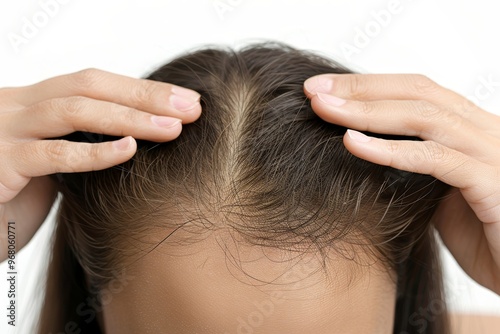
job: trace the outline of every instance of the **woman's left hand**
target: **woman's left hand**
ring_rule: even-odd
[[[458,94],[440,86],[425,76],[410,74],[325,74],[310,78],[305,83],[305,91],[316,113],[326,121],[362,131],[420,137],[424,141],[386,140],[366,136],[359,132],[349,130],[344,137],[344,145],[354,155],[371,162],[417,173],[429,174],[454,187],[447,198],[440,203],[432,220],[446,245],[463,269],[480,284],[500,295],[500,116],[486,112]]]

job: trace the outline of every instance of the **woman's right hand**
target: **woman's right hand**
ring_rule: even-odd
[[[30,86],[0,89],[0,262],[7,258],[8,222],[14,222],[9,229],[15,233],[16,251],[29,241],[45,219],[57,194],[55,181],[46,175],[61,172],[80,172],[104,169],[127,161],[134,155],[137,147],[134,138],[160,142],[172,140],[179,136],[183,124],[193,122],[200,116],[201,110],[198,93],[184,88],[160,82],[132,78],[93,69],[83,71],[46,80]],[[126,137],[114,142],[96,143],[78,143],[61,140],[46,140],[69,134],[76,131],[82,131]]]

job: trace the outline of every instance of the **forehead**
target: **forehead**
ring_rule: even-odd
[[[386,332],[380,328],[388,327],[390,332],[395,301],[395,285],[387,273],[376,263],[354,261],[334,253],[325,257],[312,253],[306,254],[248,245],[228,234],[216,234],[188,246],[176,247],[165,243],[126,269],[132,278],[122,290],[104,299],[111,300],[104,309],[104,318],[107,333],[127,333],[144,332],[144,328],[163,333],[331,333],[333,328],[335,333]]]

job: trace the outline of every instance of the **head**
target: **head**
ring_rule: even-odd
[[[40,325],[40,332],[68,331],[67,326],[95,332],[118,333],[391,333],[447,333],[440,275],[431,220],[434,209],[448,187],[430,176],[398,171],[361,160],[348,152],[341,141],[347,128],[324,122],[315,115],[303,91],[303,82],[309,77],[324,73],[352,73],[336,62],[276,43],[248,46],[238,51],[219,48],[204,49],[181,56],[156,70],[147,79],[167,82],[193,89],[201,94],[202,114],[198,121],[184,126],[180,138],[166,143],[138,142],[139,148],[132,160],[107,170],[64,175],[59,187],[62,195],[44,308]],[[414,313],[437,301],[441,310],[431,320]],[[88,138],[77,134],[67,139]]]

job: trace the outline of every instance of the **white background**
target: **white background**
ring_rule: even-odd
[[[247,0],[149,1],[91,1],[63,0],[57,7],[41,5],[55,0],[36,1],[12,1],[0,3],[0,87],[30,84],[60,74],[95,67],[135,77],[142,76],[175,55],[198,46],[209,44],[243,45],[249,42],[272,39],[288,43],[300,48],[311,49],[341,61],[362,72],[378,73],[413,72],[426,74],[436,81],[472,99],[487,110],[500,114],[500,56],[499,39],[500,23],[496,2],[485,0],[466,1],[452,0],[399,0],[267,1]],[[37,283],[40,279],[39,269],[44,267],[44,260],[51,219],[48,219],[41,231],[29,245],[18,254],[18,323],[23,325],[16,333],[30,333],[26,326],[30,322],[36,299],[42,293]],[[461,270],[446,252],[446,282],[451,309],[459,312],[500,314],[500,298],[472,282]],[[6,331],[6,267],[4,262],[0,269],[0,333],[14,333],[11,328]],[[27,22],[38,24],[36,30],[23,29]],[[489,80],[497,83],[487,86],[484,82]],[[390,15],[380,15],[389,10],[393,10]]]

